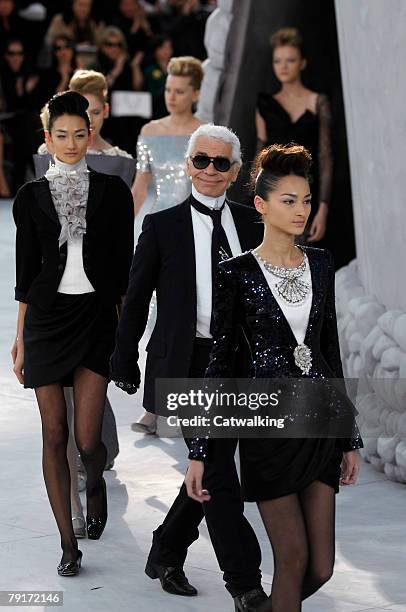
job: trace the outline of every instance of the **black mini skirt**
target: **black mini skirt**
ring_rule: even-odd
[[[23,337],[24,341],[24,388],[33,388],[58,382],[64,386],[72,386],[74,369],[83,366],[106,378],[109,376],[109,359],[114,349],[115,335],[118,320],[116,306],[102,301],[95,292],[83,294],[71,295],[58,293],[52,308],[45,310],[28,303],[25,317]]]
[[[240,439],[241,480],[242,496],[244,501],[253,502],[269,500],[291,494],[300,492],[314,481],[318,480],[328,485],[338,494],[343,453],[340,447],[340,441],[334,438],[316,439]]]

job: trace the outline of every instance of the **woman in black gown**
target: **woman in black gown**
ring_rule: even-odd
[[[295,142],[306,147],[312,155],[313,162],[312,173],[312,207],[307,228],[303,238],[309,242],[321,241],[325,234],[331,193],[333,165],[330,128],[331,118],[329,101],[326,95],[314,92],[304,86],[302,82],[302,71],[307,67],[301,34],[294,28],[283,28],[275,33],[271,39],[273,69],[276,77],[281,84],[280,90],[274,95],[263,92],[258,95],[256,119],[258,150],[275,143],[285,144]]]
[[[295,238],[303,232],[311,207],[311,197],[308,179],[311,157],[304,147],[297,145],[273,145],[258,155],[254,171],[255,206],[262,215],[265,230],[263,242],[255,249],[221,263],[218,270],[217,289],[214,305],[214,343],[205,377],[226,379],[232,377],[236,330],[241,326],[249,340],[252,357],[252,377],[260,379],[283,379],[295,388],[307,379],[315,384],[323,382],[317,389],[331,389],[326,379],[343,378],[336,322],[334,288],[334,266],[330,252],[316,248],[295,246]],[[301,601],[316,592],[332,575],[334,560],[335,495],[339,489],[339,483],[346,485],[355,483],[358,471],[358,449],[363,446],[348,399],[333,394],[329,413],[339,417],[351,414],[344,434],[352,437],[302,437],[240,438],[241,482],[244,501],[256,501],[273,549],[275,569],[269,605],[260,609],[276,612],[299,612]],[[204,490],[204,461],[210,461],[210,440],[202,437],[193,440],[189,457],[191,461],[186,479],[189,496],[198,501],[208,502],[217,492]],[[310,418],[323,419],[325,407],[310,405]]]
[[[78,548],[71,520],[70,477],[67,456],[68,426],[63,386],[73,386],[75,410],[75,438],[87,475],[87,534],[90,539],[99,539],[107,521],[106,485],[102,476],[106,461],[106,447],[100,439],[109,370],[109,356],[113,352],[118,308],[126,291],[133,250],[133,204],[130,190],[119,177],[102,174],[86,168],[85,156],[90,140],[90,121],[86,112],[88,101],[77,92],[65,92],[54,96],[48,103],[49,125],[46,135],[47,146],[54,153],[54,163],[43,177],[25,184],[19,191],[14,202],[13,213],[17,228],[16,245],[16,299],[19,303],[16,349],[13,353],[14,372],[25,388],[34,388],[42,420],[43,446],[43,472],[48,495],[61,537],[62,558],[57,570],[60,576],[76,575],[80,568],[82,555]]]

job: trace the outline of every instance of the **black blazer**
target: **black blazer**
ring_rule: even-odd
[[[119,303],[127,288],[129,271],[134,248],[133,221],[133,201],[130,190],[119,177],[107,175],[90,170],[89,175],[89,192],[86,215],[87,229],[83,239],[83,261],[85,271],[96,292],[108,303]],[[61,228],[49,187],[48,181],[44,176],[22,186],[18,192],[13,205],[13,214],[17,229],[16,240],[16,278],[15,297],[17,301],[33,304],[45,309],[52,308],[65,267],[67,255],[67,242],[60,247],[58,241]]]
[[[145,216],[143,229],[136,248],[130,274],[130,279],[124,307],[117,332],[116,347],[111,362],[112,368],[111,377],[115,380],[130,382],[138,385],[140,381],[138,344],[146,328],[150,302],[154,289],[157,297],[157,320],[146,349],[148,353],[146,366],[143,405],[148,411],[155,412],[154,389],[156,378],[186,378],[189,374],[194,342],[196,335],[196,277],[194,239],[190,202],[189,198],[182,203],[169,209]],[[257,246],[262,240],[263,228],[256,210],[228,200],[242,249],[246,250]]]

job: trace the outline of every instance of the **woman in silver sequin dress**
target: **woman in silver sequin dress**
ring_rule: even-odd
[[[137,216],[147,197],[152,178],[154,191],[153,203],[148,212],[154,212],[171,207],[182,202],[190,193],[190,182],[185,172],[185,155],[186,147],[189,137],[199,126],[202,122],[193,114],[193,106],[198,100],[201,83],[203,76],[203,71],[200,60],[190,57],[172,58],[168,66],[168,74],[165,90],[165,103],[169,113],[167,117],[147,123],[142,129],[137,144],[137,175],[132,189],[134,200],[135,212]]]
[[[172,58],[168,66],[168,75],[165,88],[165,102],[169,115],[161,119],[150,122],[143,127],[137,143],[137,174],[132,190],[134,201],[135,215],[140,216],[141,208],[143,214],[158,211],[177,205],[187,198],[191,190],[190,182],[185,171],[185,152],[190,135],[198,128],[201,122],[193,113],[193,106],[197,102],[203,75],[203,70],[200,61],[192,57]],[[156,429],[156,415],[145,412],[139,421],[132,426],[134,430],[146,433],[154,433]],[[148,193],[153,184],[153,196],[147,199]]]

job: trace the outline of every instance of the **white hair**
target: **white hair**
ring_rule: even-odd
[[[209,124],[203,124],[192,133],[189,140],[186,152],[186,157],[190,157],[194,151],[197,139],[201,137],[211,138],[231,145],[232,149],[232,161],[240,165],[242,164],[241,149],[240,141],[235,133],[230,129],[224,126]]]

